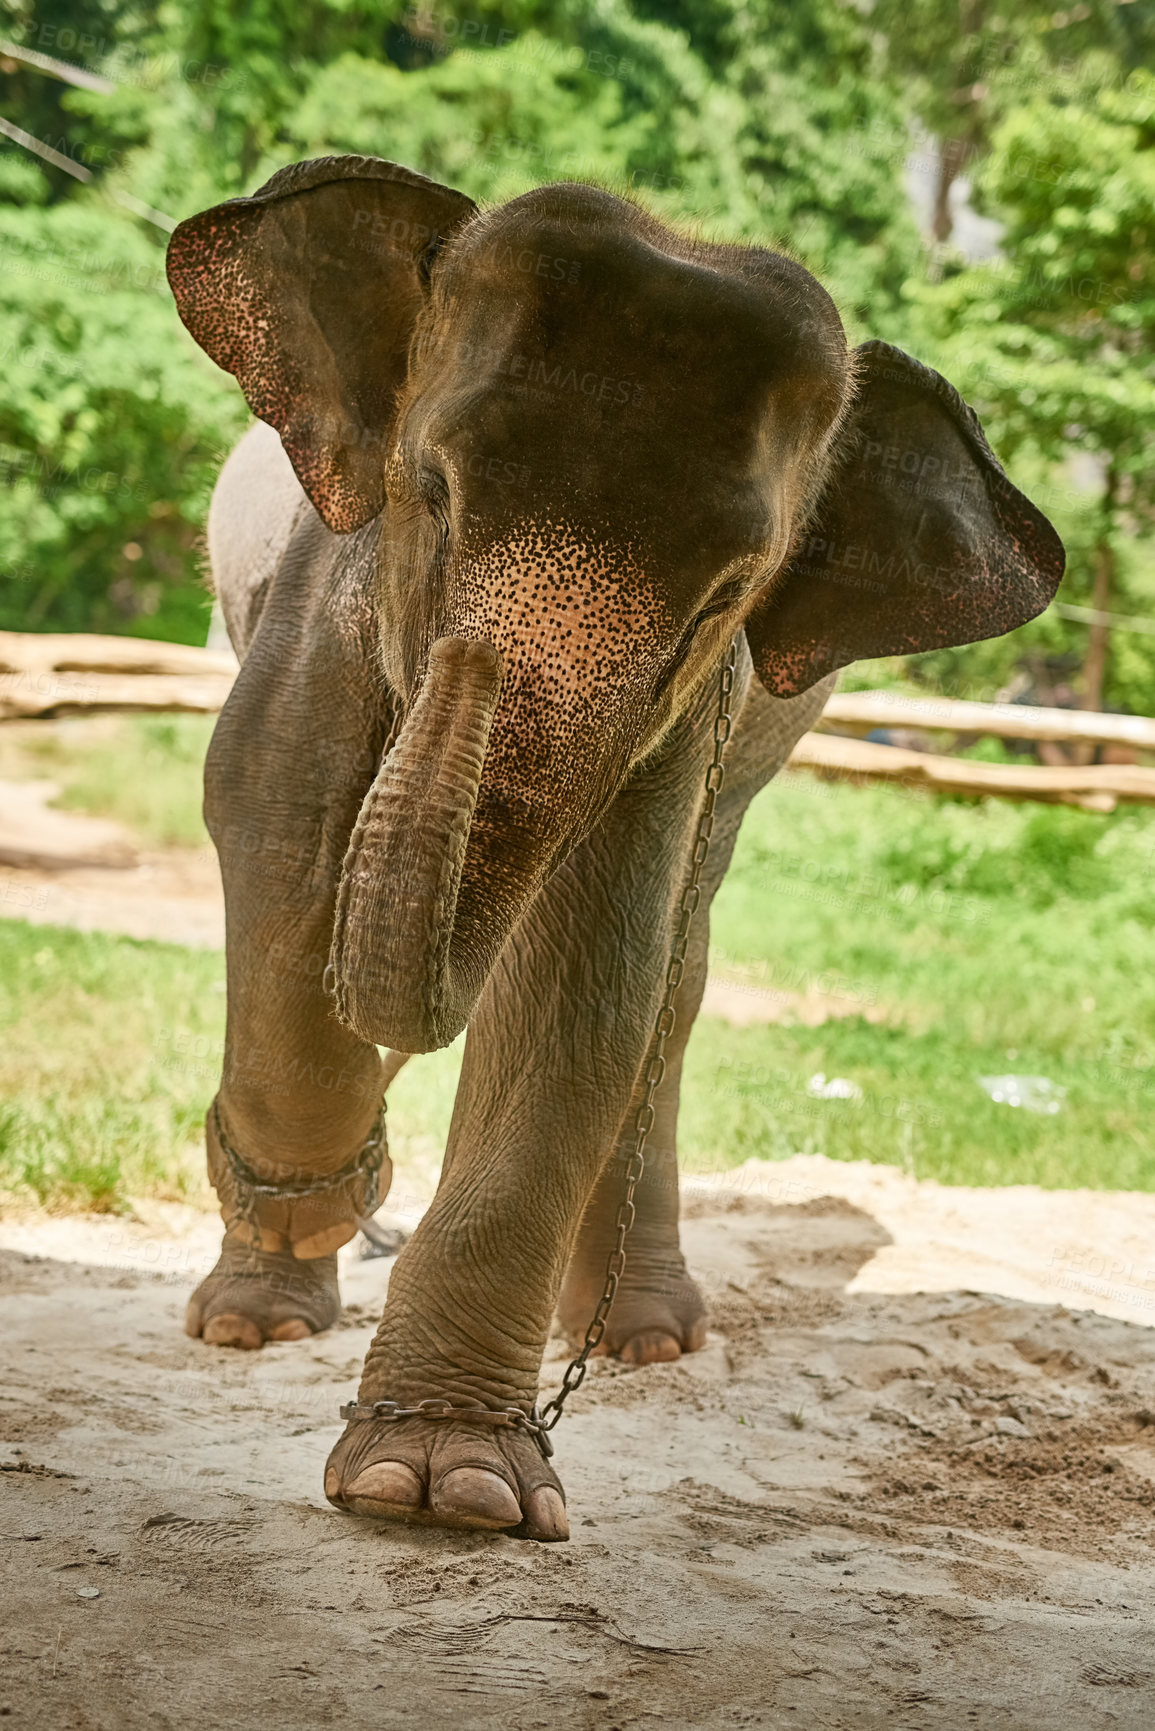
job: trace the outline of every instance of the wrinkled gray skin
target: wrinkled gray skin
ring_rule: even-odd
[[[224,466],[208,530],[214,579],[242,668],[208,755],[205,812],[222,861],[228,917],[228,1032],[218,1117],[233,1148],[266,1179],[288,1185],[341,1170],[369,1136],[395,1055],[443,1046],[469,1025],[462,1074],[438,1196],[395,1267],[360,1398],[532,1407],[552,1315],[580,1337],[598,1295],[711,753],[719,669],[737,634],[734,735],[624,1276],[605,1345],[635,1363],[674,1358],[703,1344],[704,1306],[679,1252],[675,1138],[682,1055],[704,988],[710,900],[727,868],[744,809],[822,710],[836,667],[854,657],[992,634],[1038,612],[1062,574],[1061,550],[1045,522],[1009,485],[949,385],[879,344],[849,356],[834,305],[805,270],[773,253],[689,243],[608,194],[578,186],[546,188],[481,217],[458,195],[373,159],[339,159],[287,171],[260,194],[181,225],[170,253],[170,277],[184,321],[263,416]],[[568,1535],[561,1485],[530,1439],[514,1430],[410,1419],[352,1423],[329,1459],[325,1490],[337,1506],[382,1519],[500,1528],[547,1541]],[[189,1331],[222,1346],[301,1337],[332,1322],[338,1307],[334,1250],[356,1230],[357,1181],[305,1200],[263,1200],[256,1249],[210,1114],[209,1157],[228,1226],[221,1263],[190,1302]]]

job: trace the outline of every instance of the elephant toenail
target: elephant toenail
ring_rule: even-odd
[[[204,1325],[202,1337],[206,1344],[238,1348],[244,1350],[258,1350],[263,1344],[262,1332],[251,1319],[234,1313],[222,1313],[212,1318]]]
[[[519,1502],[510,1486],[496,1473],[481,1468],[463,1467],[446,1472],[431,1494],[430,1504],[436,1511],[478,1526],[501,1528],[519,1525],[523,1517]]]
[[[561,1542],[569,1540],[569,1526],[564,1501],[558,1490],[547,1485],[539,1487],[527,1495],[525,1502],[525,1530],[528,1537],[543,1542]]]
[[[378,1462],[365,1467],[345,1489],[344,1498],[349,1506],[376,1504],[402,1509],[416,1509],[422,1505],[424,1493],[422,1482],[414,1470],[400,1462]],[[372,1508],[366,1508],[363,1512],[372,1513]]]
[[[623,1346],[620,1356],[624,1361],[638,1366],[659,1362],[671,1362],[681,1357],[681,1348],[677,1339],[666,1331],[652,1330],[636,1335]]]
[[[269,1339],[273,1341],[295,1341],[308,1338],[312,1332],[308,1325],[303,1319],[298,1317],[287,1320],[277,1325],[270,1331]]]
[[[326,1470],[324,1480],[324,1489],[326,1497],[333,1502],[338,1502],[340,1498],[341,1481],[336,1469],[330,1466]]]

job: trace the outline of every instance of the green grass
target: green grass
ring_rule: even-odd
[[[219,953],[0,920],[0,1197],[60,1210],[127,1212],[133,1197],[144,1196],[216,1207],[204,1173],[203,1118],[218,1083],[224,1034],[224,958]],[[460,1059],[459,1045],[411,1062],[390,1090],[390,1147],[399,1171],[398,1195],[428,1195],[447,1135]]]
[[[890,789],[851,789],[788,776],[754,802],[712,917],[713,967],[768,986],[849,996],[884,1013],[880,1023],[859,1015],[811,1028],[776,1025],[742,1029],[701,1017],[688,1054],[680,1139],[684,1168],[706,1172],[802,1152],[884,1161],[944,1182],[1155,1189],[1155,1153],[1150,1108],[1155,1101],[1155,898],[1149,892],[1155,848],[1155,814],[1131,810],[1106,817],[1035,805],[953,803]],[[0,1189],[49,1206],[124,1209],[135,1194],[212,1202],[203,1180],[200,1121],[216,1086],[223,1028],[223,959],[214,953],[0,921]],[[50,773],[65,783],[69,799],[158,835],[193,834],[205,724],[183,720],[116,723]],[[446,1140],[460,1047],[411,1061],[391,1091],[389,1131],[401,1195],[426,1191]],[[977,1077],[1009,1073],[1045,1075],[1068,1090],[1060,1112],[1046,1117],[991,1102]],[[818,1071],[855,1082],[862,1101],[813,1099],[806,1084]],[[135,750],[133,777],[123,775],[125,739]]]
[[[0,929],[0,1188],[20,1200],[114,1212],[126,1209],[131,1194],[211,1203],[205,1179],[200,1123],[219,1068],[224,1011],[223,958],[216,953],[4,921]]]
[[[1155,1100],[1155,899],[1149,889],[1155,844],[1155,814],[1132,810],[1105,817],[1047,806],[949,802],[889,789],[850,789],[790,776],[762,794],[751,809],[712,921],[713,964],[772,986],[837,992],[886,1009],[886,1022],[876,1026],[860,1016],[811,1028],[780,1026],[739,1029],[702,1017],[688,1053],[681,1138],[684,1165],[707,1170],[800,1152],[885,1161],[945,1182],[1155,1189],[1155,1152],[1150,1109]],[[976,1078],[1007,1073],[1044,1075],[1069,1090],[1061,1111],[1050,1117],[991,1102]],[[805,1085],[819,1071],[857,1083],[863,1102],[813,1099]]]

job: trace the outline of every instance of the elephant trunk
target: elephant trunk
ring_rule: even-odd
[[[392,750],[387,754],[364,801],[350,842],[338,896],[332,953],[337,1014],[364,1040],[407,1053],[431,1051],[451,1042],[467,1022],[508,931],[457,930],[458,901],[478,792],[501,680],[501,659],[489,643],[445,636],[432,645],[425,681]]]

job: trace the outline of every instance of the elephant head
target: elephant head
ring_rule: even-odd
[[[373,523],[382,670],[406,709],[403,726],[363,802],[338,895],[333,953],[338,1014],[363,1038],[409,1052],[445,1045],[463,1028],[509,933],[542,885],[686,712],[743,626],[757,673],[773,695],[794,695],[855,657],[917,650],[999,634],[1042,611],[1062,577],[1063,548],[1044,517],[1006,480],[972,413],[943,378],[881,342],[850,352],[833,302],[803,267],[766,249],[705,244],[674,232],[634,205],[588,185],[549,185],[485,213],[460,194],[383,160],[343,156],[286,168],[259,191],[181,223],[169,247],[169,277],[183,321],[212,358],[235,375],[256,415],[273,424],[316,511],[337,535]]]

